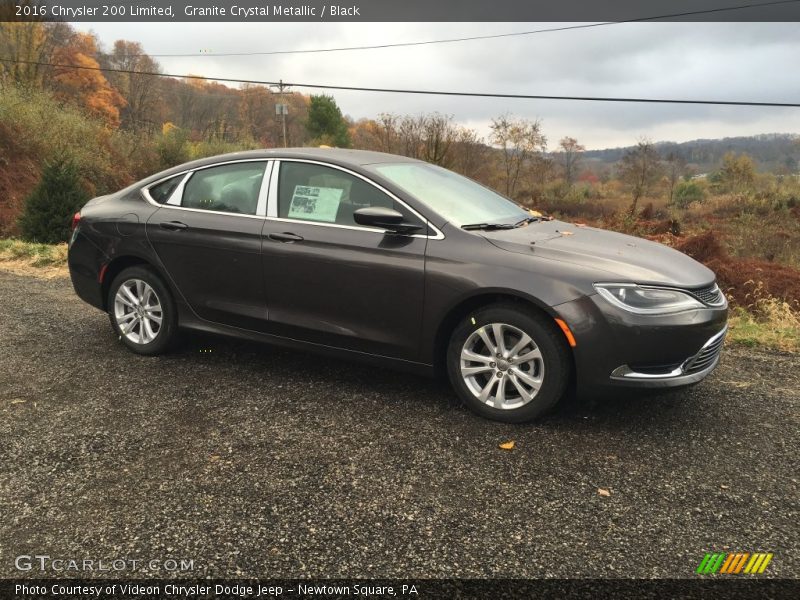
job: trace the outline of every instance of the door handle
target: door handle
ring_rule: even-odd
[[[184,223],[177,221],[172,221],[168,222],[161,222],[160,225],[161,228],[174,231],[184,230],[188,229],[188,225]]]
[[[298,241],[302,241],[305,239],[301,236],[293,233],[287,232],[282,233],[271,233],[267,236],[271,239],[285,243],[289,243]]]

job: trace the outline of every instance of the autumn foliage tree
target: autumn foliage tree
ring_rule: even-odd
[[[577,139],[567,136],[560,140],[557,155],[560,165],[563,171],[565,182],[569,188],[572,186],[575,180],[585,147],[578,143]]]
[[[96,42],[92,35],[83,33],[75,33],[67,44],[57,49],[54,55],[54,63],[58,65],[70,65],[70,67],[55,67],[53,78],[57,96],[64,101],[71,101],[85,108],[88,113],[104,121],[109,127],[116,128],[120,123],[120,109],[127,104],[125,99],[109,82],[99,69],[100,66],[96,58],[97,52]]]
[[[266,87],[247,84],[241,89],[238,109],[242,128],[245,134],[255,140],[266,142],[270,141],[265,125],[275,118],[275,107],[276,103],[273,97],[273,93]]]
[[[3,22],[0,18],[0,55],[11,60],[0,64],[0,73],[6,80],[29,87],[42,87],[46,84],[49,71],[47,65],[51,60],[56,49],[71,32],[70,25],[63,23],[45,23],[39,22],[23,23]]]
[[[752,187],[755,180],[755,166],[752,159],[746,154],[737,154],[730,152],[724,155],[721,168],[718,175],[721,184],[725,191],[736,193],[743,193]]]
[[[668,186],[668,203],[673,203],[676,186],[680,178],[686,173],[687,167],[687,163],[684,157],[674,151],[668,153],[663,163],[666,171]]]
[[[635,214],[639,200],[662,175],[662,168],[659,155],[654,146],[649,140],[643,139],[623,155],[618,170],[619,179],[629,188],[632,198],[629,211],[631,215]]]
[[[144,52],[140,43],[117,39],[110,54],[103,57],[110,67],[125,72],[109,72],[108,79],[125,99],[125,104],[121,111],[121,121],[124,128],[136,130],[144,128],[152,130],[161,123],[158,78],[148,74],[160,72],[158,64]]]
[[[542,132],[540,122],[519,118],[514,118],[506,114],[492,120],[490,127],[492,143],[499,147],[502,167],[504,174],[505,192],[507,196],[513,197],[525,167],[542,154],[546,148],[546,138]]]
[[[473,179],[486,180],[489,167],[489,159],[490,149],[476,131],[465,127],[461,127],[451,149],[452,159],[450,168]]]

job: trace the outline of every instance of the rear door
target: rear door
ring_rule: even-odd
[[[147,236],[177,289],[196,314],[207,321],[261,331],[266,326],[267,310],[264,295],[264,275],[261,265],[261,238],[266,202],[266,184],[270,161],[254,161],[250,160],[215,165],[196,170],[186,175],[164,201],[147,223]],[[154,201],[160,194],[156,184],[144,193],[151,193],[150,201]]]
[[[268,213],[263,232],[263,262],[271,331],[276,334],[341,348],[411,360],[418,359],[424,292],[425,256],[427,240],[425,221],[387,193],[356,173],[340,168],[311,161],[283,160],[275,163],[270,187]],[[420,224],[422,234],[400,235],[355,224],[353,212],[364,205],[392,207],[404,213],[407,221]]]

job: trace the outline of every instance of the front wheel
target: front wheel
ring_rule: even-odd
[[[565,393],[569,380],[572,362],[564,336],[552,321],[539,314],[514,305],[499,304],[486,307],[468,315],[456,328],[452,334],[447,353],[447,370],[454,389],[467,406],[480,415],[491,419],[513,423],[525,422],[540,416],[555,406]]]
[[[177,315],[171,294],[160,278],[151,269],[141,266],[136,266],[124,270],[115,278],[110,287],[108,302],[108,311],[112,326],[125,346],[134,352],[145,355],[153,355],[163,353],[175,339],[177,328]]]

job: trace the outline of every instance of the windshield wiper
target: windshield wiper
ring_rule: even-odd
[[[463,225],[461,229],[468,230],[492,230],[511,229],[516,226],[512,224],[498,223],[477,223],[475,224],[471,224]]]
[[[515,227],[519,227],[529,223],[542,221],[544,217],[534,216],[530,216],[518,222],[513,226]]]

